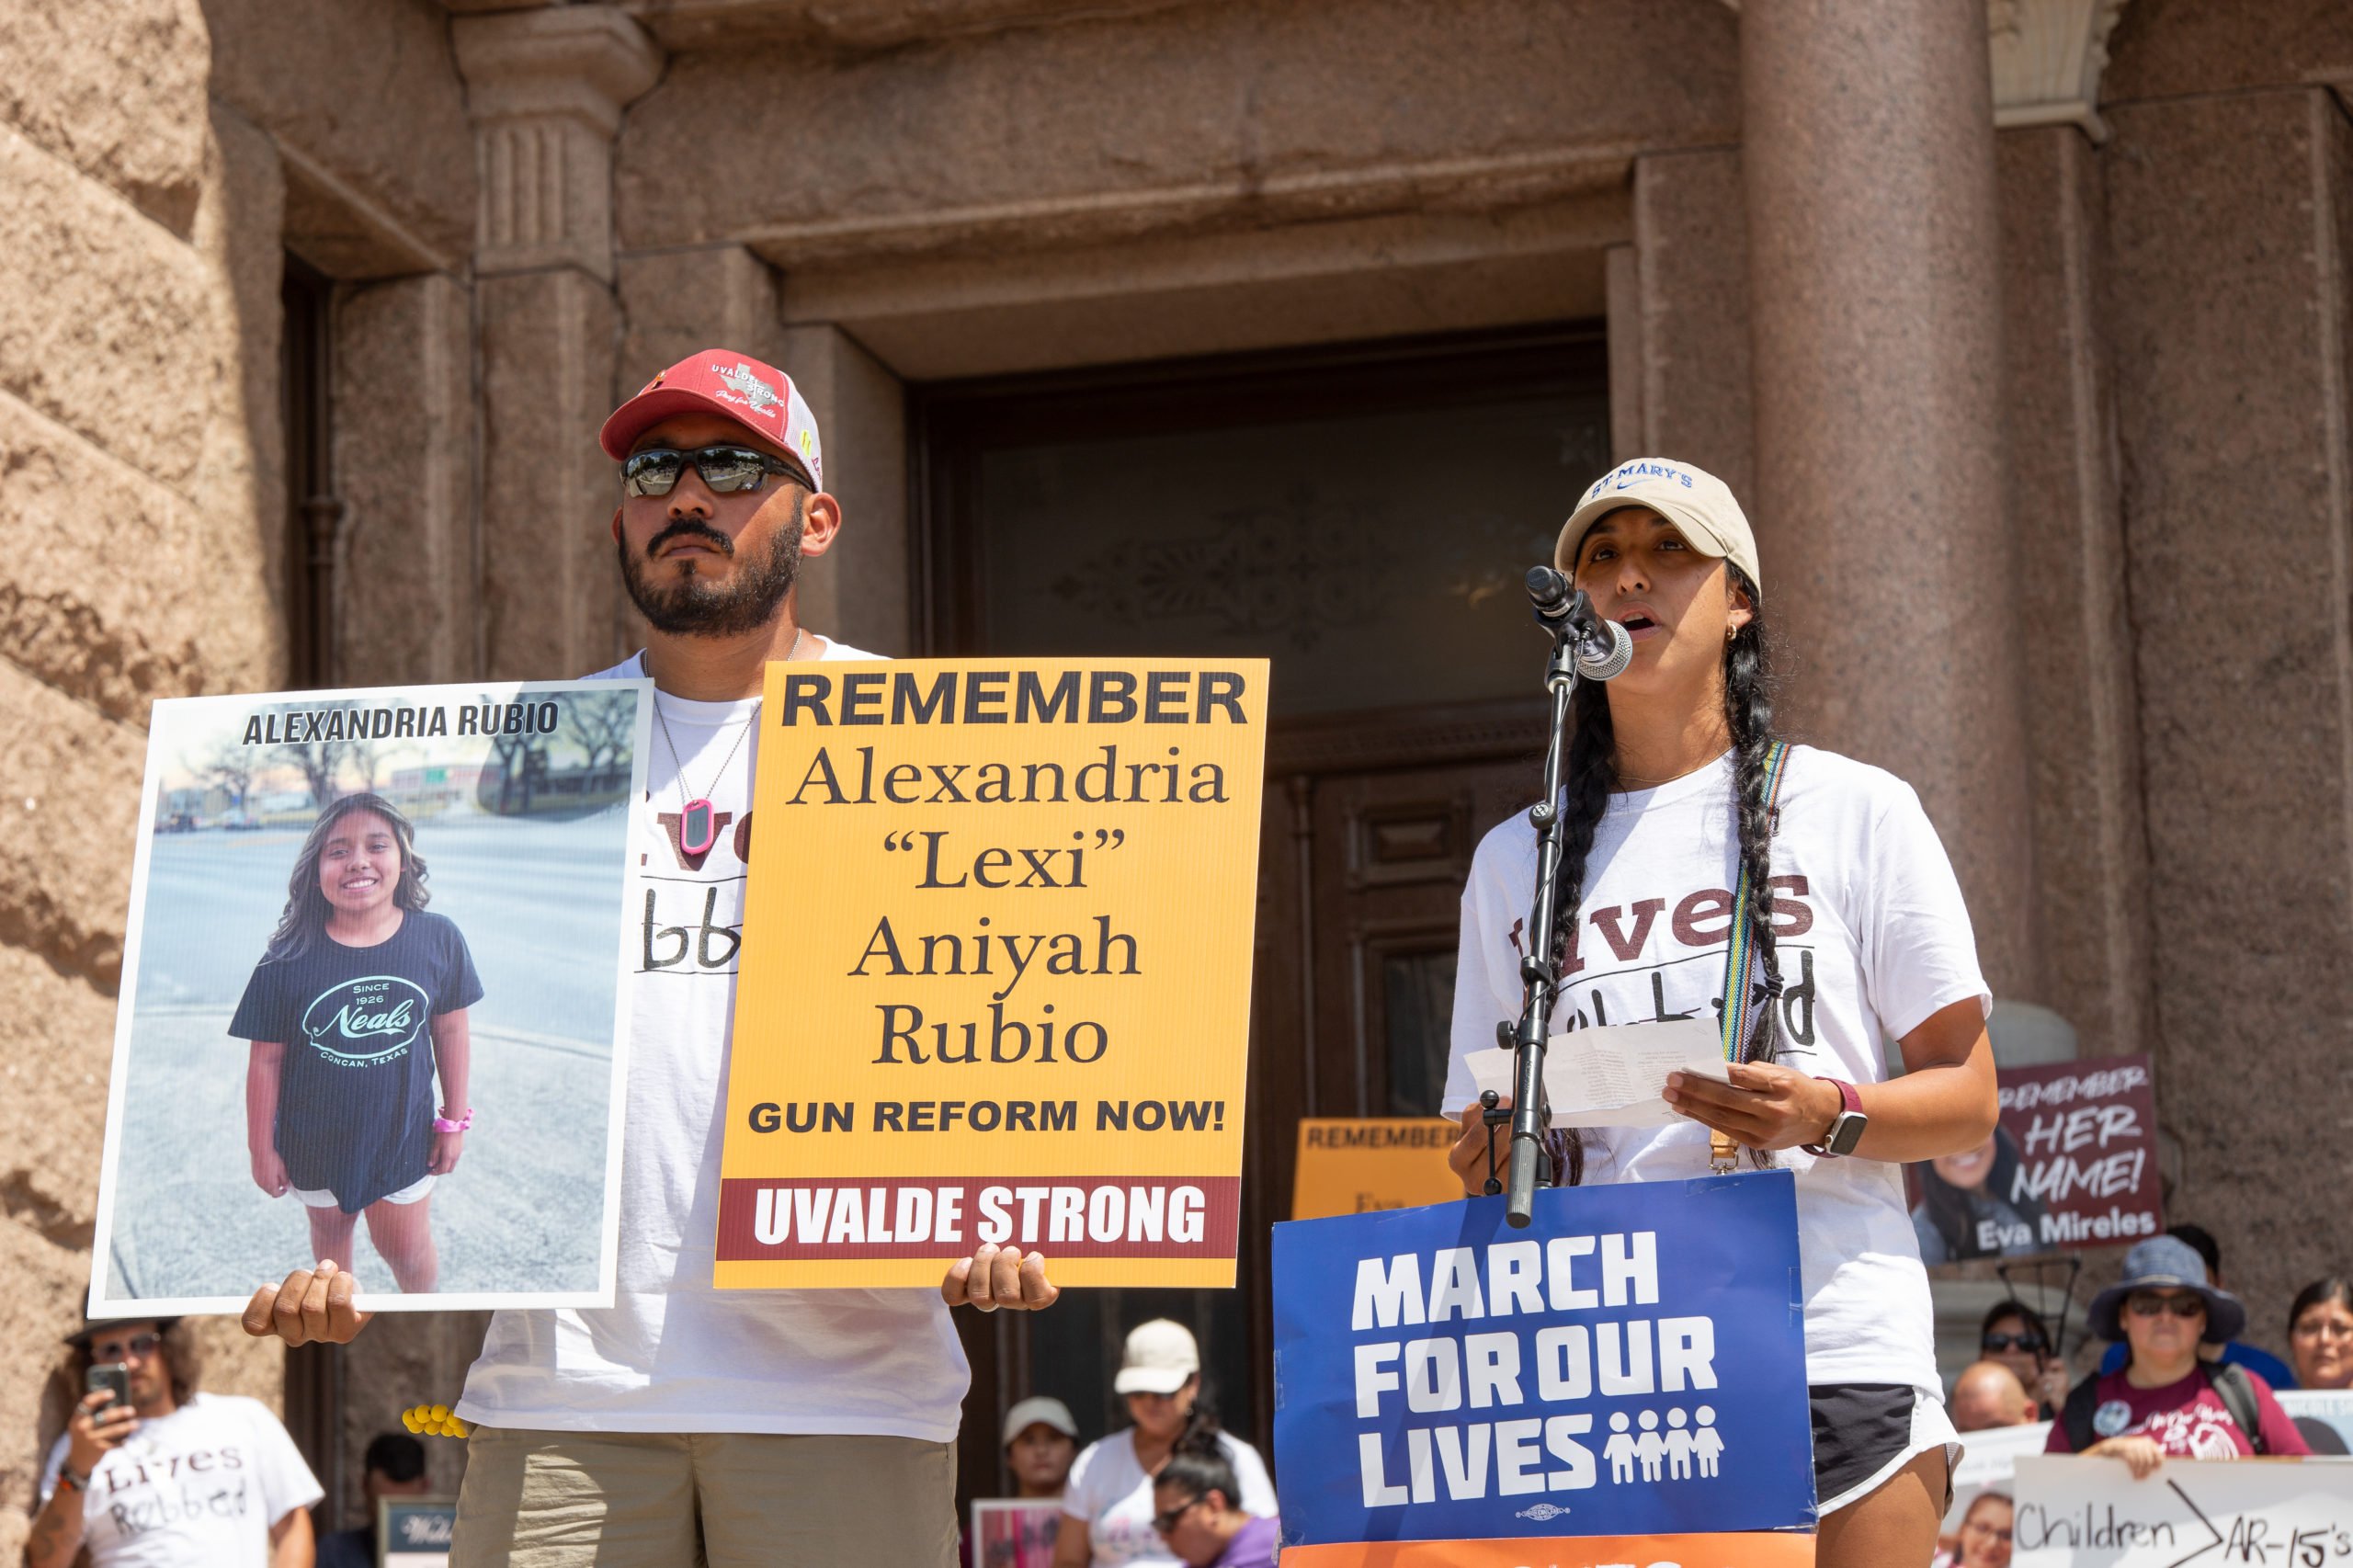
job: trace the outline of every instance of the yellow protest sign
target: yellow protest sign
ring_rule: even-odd
[[[1447,1155],[1461,1132],[1456,1123],[1434,1118],[1311,1118],[1301,1120],[1291,1216],[1296,1221],[1454,1201],[1464,1195],[1447,1161]]]
[[[966,660],[773,663],[767,668],[755,807],[766,857],[746,894],[723,1153],[715,1281],[722,1288],[935,1286],[949,1263],[987,1241],[1045,1252],[1061,1285],[1224,1286],[1233,1280],[1266,711],[1266,661]]]

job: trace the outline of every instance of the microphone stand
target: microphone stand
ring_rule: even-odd
[[[1496,1180],[1493,1139],[1489,1139],[1486,1194],[1506,1191],[1506,1221],[1514,1228],[1526,1228],[1532,1219],[1532,1190],[1559,1181],[1545,1144],[1543,1069],[1549,1022],[1559,992],[1552,959],[1556,919],[1555,889],[1563,835],[1560,799],[1572,699],[1578,678],[1574,629],[1580,617],[1574,613],[1558,618],[1538,617],[1554,641],[1544,680],[1552,699],[1540,800],[1528,813],[1538,838],[1536,885],[1520,970],[1525,989],[1522,1013],[1517,1027],[1507,1021],[1496,1024],[1498,1045],[1514,1051],[1514,1105],[1503,1110],[1493,1089],[1481,1096],[1485,1126],[1510,1125],[1506,1184]],[[1581,610],[1586,597],[1580,592],[1575,598]]]

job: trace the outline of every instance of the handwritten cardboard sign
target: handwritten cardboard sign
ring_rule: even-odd
[[[1964,1435],[1964,1456],[1951,1476],[1952,1500],[1944,1518],[1943,1534],[1957,1535],[1974,1499],[1984,1491],[2010,1494],[2014,1484],[2014,1465],[2020,1457],[2040,1456],[2045,1449],[2052,1423],[2037,1422],[2021,1426],[1975,1430]]]
[[[2125,1245],[2163,1232],[2152,1082],[2146,1057],[2133,1055],[2002,1070],[1999,1124],[1994,1137],[1979,1148],[1908,1167],[1914,1221],[1924,1260],[1932,1265],[1982,1257],[2027,1256],[2063,1249]]]
[[[715,1279],[722,1288],[936,1286],[947,1264],[990,1242],[1044,1251],[1061,1285],[1231,1286],[1235,1260],[1267,676],[1266,662],[948,660],[769,665],[755,799],[766,859],[748,885],[723,1152]]]
[[[2281,1568],[2315,1568],[2353,1560],[2353,1460],[2200,1460],[2168,1459],[2145,1480],[2136,1481],[2119,1459],[2036,1455],[2016,1460],[2012,1568],[2176,1568],[2188,1562],[2270,1564]]]

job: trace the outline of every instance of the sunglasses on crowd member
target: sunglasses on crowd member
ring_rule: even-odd
[[[146,1332],[122,1339],[109,1339],[93,1342],[91,1348],[94,1359],[100,1362],[122,1361],[131,1358],[145,1358],[153,1355],[162,1344],[161,1335],[154,1332]]]
[[[2203,1315],[2207,1309],[2201,1296],[2191,1293],[2170,1296],[2163,1296],[2152,1293],[2137,1293],[2128,1298],[2127,1307],[2133,1315],[2143,1317],[2154,1317],[2169,1310],[2177,1317],[2187,1319]]]
[[[705,485],[716,494],[732,494],[757,489],[768,474],[782,475],[813,493],[814,483],[798,466],[743,445],[722,444],[689,450],[654,447],[632,453],[621,461],[621,482],[625,493],[633,496],[659,496],[670,494],[690,461]]]
[[[1207,1493],[1200,1493],[1173,1508],[1154,1515],[1153,1524],[1155,1531],[1164,1536],[1170,1534],[1185,1515],[1205,1499]]]
[[[2039,1334],[2028,1332],[2016,1334],[1990,1333],[1982,1336],[1981,1348],[1984,1353],[1998,1354],[2015,1350],[2029,1353],[2040,1354],[2048,1349],[2047,1341]]]

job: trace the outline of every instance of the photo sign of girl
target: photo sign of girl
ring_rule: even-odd
[[[165,699],[153,707],[110,1083],[90,1305],[93,1315],[242,1311],[256,1281],[325,1258],[354,1273],[369,1311],[609,1304],[614,1280],[620,1112],[633,945],[642,937],[628,909],[629,801],[645,790],[650,682],[600,681],[421,687]]]

